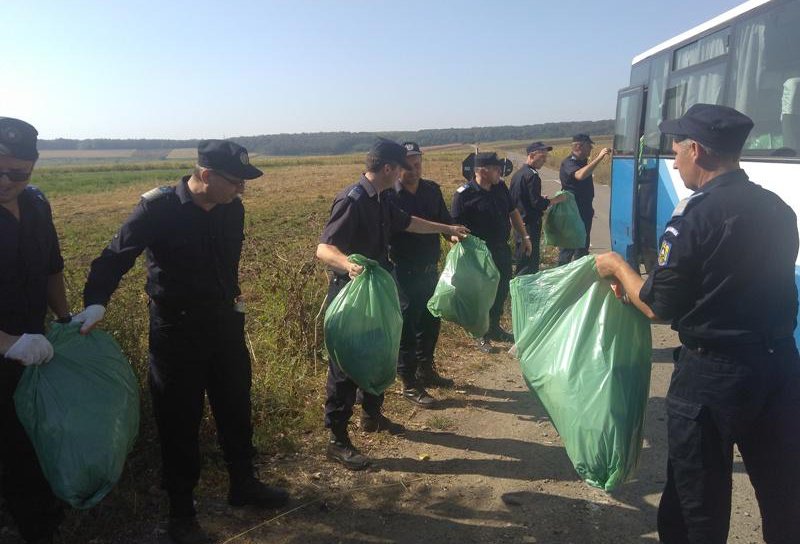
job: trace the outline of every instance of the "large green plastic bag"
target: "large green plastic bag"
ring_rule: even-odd
[[[75,508],[89,509],[107,495],[120,478],[127,456],[134,444],[139,426],[139,391],[137,379],[116,341],[106,332],[95,330],[84,336],[79,333],[80,324],[53,324],[47,337],[54,347],[54,356],[50,362],[26,368],[18,385],[14,397],[17,414],[34,447],[44,474],[55,494]]]
[[[348,260],[366,268],[361,274],[346,284],[329,305],[325,314],[324,325],[325,343],[331,357],[339,366],[362,390],[378,396],[394,382],[403,321],[399,303],[397,287],[393,277],[375,261],[354,253]]]
[[[566,200],[550,207],[547,212],[543,227],[544,241],[546,245],[564,248],[583,248],[586,243],[586,228],[582,220],[573,194],[568,191],[558,191],[555,196],[566,195]]]
[[[446,258],[445,264],[434,292],[426,305],[432,315],[458,324],[475,337],[483,336],[489,329],[489,311],[494,302],[500,278],[499,272],[484,241],[477,237],[469,235],[451,248]]]
[[[525,381],[544,406],[561,436],[568,455],[579,475],[591,485],[610,491],[628,479],[636,467],[641,449],[643,425],[649,390],[651,363],[651,340],[649,320],[632,306],[625,305],[614,296],[608,281],[598,279],[594,256],[590,255],[563,266],[533,275],[518,276],[511,283],[513,333],[516,340],[516,351]]]

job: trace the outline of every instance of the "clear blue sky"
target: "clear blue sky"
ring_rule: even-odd
[[[137,137],[158,138],[226,137],[287,132],[408,130],[603,119],[613,117],[617,90],[627,84],[631,57],[741,3],[737,0],[627,0],[563,2],[557,1],[318,0],[254,1],[123,1],[1,0],[0,15],[4,24],[0,36],[0,116],[16,116],[34,123],[43,138]]]

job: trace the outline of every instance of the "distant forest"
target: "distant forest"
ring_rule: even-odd
[[[468,144],[492,142],[507,140],[527,140],[564,138],[582,132],[597,135],[613,134],[614,120],[548,123],[532,125],[437,129],[431,129],[408,132],[329,132],[265,135],[230,138],[247,148],[250,152],[268,155],[329,155],[353,153],[367,150],[377,136],[403,141],[412,140],[423,146],[429,146],[460,143]],[[123,139],[88,139],[84,140],[57,139],[39,141],[39,150],[104,150],[125,149],[148,150],[186,148],[196,147],[199,140]]]

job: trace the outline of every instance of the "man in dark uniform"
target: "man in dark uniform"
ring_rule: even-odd
[[[393,271],[388,255],[388,245],[392,233],[405,230],[421,234],[443,234],[457,239],[466,236],[468,230],[461,226],[434,223],[409,215],[398,207],[388,195],[381,197],[382,193],[393,186],[400,176],[401,168],[411,169],[406,158],[406,149],[398,143],[380,138],[372,147],[366,156],[366,170],[358,182],[347,187],[335,197],[329,219],[322,233],[316,256],[333,271],[326,300],[329,304],[349,280],[364,271],[362,267],[348,261],[348,255],[356,253],[377,261],[387,270]],[[326,453],[328,458],[354,470],[366,468],[370,461],[351,444],[347,428],[357,396],[357,386],[331,357],[326,387],[325,426],[332,431]],[[388,431],[392,434],[402,433],[402,426],[392,422],[381,413],[384,397],[362,392],[361,429],[366,432]]]
[[[285,490],[264,485],[254,476],[251,413],[251,364],[244,338],[244,313],[239,298],[238,270],[243,239],[244,208],[240,199],[247,180],[262,176],[262,172],[250,164],[246,149],[230,141],[210,140],[199,143],[197,164],[192,174],[184,177],[176,186],[158,188],[144,194],[141,201],[100,256],[93,261],[84,291],[85,310],[72,319],[83,323],[81,331],[86,332],[104,316],[105,307],[123,276],[146,249],[148,276],[146,290],[150,298],[150,386],[162,453],[162,484],[170,499],[169,535],[177,542],[206,542],[209,538],[197,523],[192,493],[199,478],[201,463],[198,435],[206,393],[217,424],[218,436],[230,476],[229,503],[235,506],[281,507],[289,500]]]
[[[519,212],[525,225],[526,238],[515,234],[515,258],[516,264],[515,275],[533,274],[538,272],[540,264],[540,243],[543,214],[551,204],[556,204],[564,200],[563,195],[550,199],[546,195],[542,195],[542,182],[538,171],[546,162],[549,153],[553,148],[541,142],[535,142],[526,147],[527,157],[527,162],[513,175],[510,187],[510,192],[515,206]],[[524,238],[531,240],[532,251],[527,255],[524,251]]]
[[[0,117],[0,301],[0,437],[0,488],[7,507],[25,541],[41,543],[52,542],[53,535],[63,516],[61,506],[43,475],[34,449],[17,417],[13,396],[25,366],[45,363],[53,357],[53,348],[44,335],[48,306],[60,321],[69,321],[63,270],[63,262],[49,204],[41,192],[28,184],[38,155],[37,146],[37,132],[33,126],[17,119]]]
[[[576,134],[572,139],[571,154],[561,162],[559,175],[563,190],[567,190],[574,194],[578,209],[586,230],[586,241],[583,248],[561,248],[559,255],[559,265],[565,264],[588,254],[590,242],[590,235],[594,211],[592,205],[594,194],[593,172],[606,156],[610,156],[611,148],[603,148],[593,160],[589,161],[594,142],[590,138],[588,134]]]
[[[403,326],[398,363],[398,374],[403,382],[403,398],[423,408],[432,408],[435,404],[434,398],[424,389],[425,385],[439,387],[452,387],[453,381],[440,376],[434,369],[434,353],[440,330],[440,321],[427,310],[427,303],[433,294],[438,280],[438,263],[440,255],[440,240],[438,234],[416,234],[404,231],[393,233],[390,239],[390,257],[394,264],[398,282],[403,294]],[[402,145],[407,149],[406,161],[412,169],[403,169],[401,179],[386,193],[392,197],[397,206],[408,214],[438,223],[451,224],[452,219],[446,206],[439,185],[432,181],[422,178],[422,153],[415,142],[406,142]]]
[[[740,112],[723,106],[696,103],[681,118],[660,123],[663,133],[674,135],[675,166],[692,195],[679,203],[660,241],[658,263],[645,282],[618,254],[610,253],[596,257],[599,275],[613,278],[613,287],[653,320],[670,320],[682,343],[666,399],[668,419],[668,458],[667,481],[659,508],[658,527],[662,543],[725,543],[728,535],[730,513],[733,446],[737,444],[756,493],[763,520],[763,537],[769,543],[800,543],[800,360],[793,336],[798,306],[794,267],[798,252],[797,216],[779,197],[750,181],[739,165],[739,154],[754,122]]]
[[[475,179],[459,187],[454,195],[451,209],[453,220],[464,225],[485,242],[500,273],[500,279],[494,303],[490,311],[490,327],[485,336],[478,339],[479,349],[485,353],[490,353],[494,351],[490,341],[513,342],[513,335],[500,327],[500,320],[509,291],[509,282],[512,276],[512,254],[508,243],[512,222],[515,231],[522,238],[523,244],[522,252],[528,256],[532,251],[532,245],[519,212],[514,205],[510,192],[501,178],[504,162],[493,152],[482,152],[475,155]]]

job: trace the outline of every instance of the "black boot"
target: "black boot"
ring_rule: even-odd
[[[174,544],[210,544],[214,541],[210,535],[199,525],[196,516],[187,516],[183,517],[169,517],[167,532]]]
[[[393,422],[381,413],[373,414],[362,413],[360,424],[362,431],[371,433],[375,432],[386,431],[392,435],[402,434],[406,429],[401,424]]]
[[[420,363],[416,375],[417,382],[421,385],[424,386],[440,388],[452,388],[455,384],[454,380],[441,376],[437,371],[432,363],[428,364]]]
[[[437,401],[421,386],[418,385],[414,387],[408,387],[404,386],[402,390],[402,395],[404,399],[421,408],[429,409],[434,407]]]
[[[370,465],[370,460],[359,452],[352,444],[345,424],[333,427],[326,452],[327,458],[341,464],[351,470],[362,470],[366,468]]]
[[[286,505],[289,500],[289,493],[284,489],[277,487],[271,487],[258,480],[253,474],[234,479],[232,476],[228,499],[229,504],[233,506],[254,506],[260,508],[280,508]]]
[[[484,336],[490,340],[507,343],[514,343],[514,338],[513,334],[504,330],[499,324],[491,327],[488,333]]]

